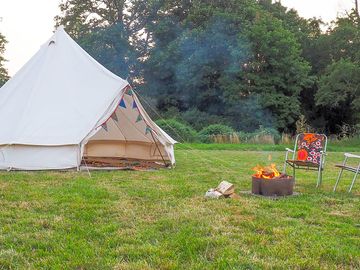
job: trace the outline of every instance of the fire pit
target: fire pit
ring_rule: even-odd
[[[257,172],[252,176],[252,193],[254,194],[266,196],[287,196],[293,194],[294,178],[285,174],[280,173],[276,168],[275,164],[270,164],[272,165],[266,167],[258,166],[253,169]]]

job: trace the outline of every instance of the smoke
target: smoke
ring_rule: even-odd
[[[275,125],[273,114],[268,110],[263,108],[261,104],[259,95],[252,95],[241,100],[229,108],[227,113],[233,127],[238,130],[249,132],[259,129],[260,127],[269,128],[273,128]]]
[[[188,111],[196,110],[201,112],[202,119],[218,119],[224,124],[228,124],[238,130],[253,131],[259,128],[259,126],[272,127],[274,123],[272,114],[261,106],[260,98],[250,93],[246,88],[247,81],[244,77],[244,68],[251,57],[251,50],[250,45],[242,28],[241,23],[225,15],[213,17],[202,25],[195,25],[191,23],[184,24],[173,18],[163,18],[156,27],[153,38],[154,46],[143,67],[144,82],[140,88],[140,93],[149,97],[157,106],[160,111],[179,111],[180,115]],[[139,67],[134,49],[130,46],[126,31],[122,25],[118,23],[108,27],[98,29],[82,39],[81,43],[89,53],[102,64],[121,77],[126,78],[131,72]],[[209,124],[215,122],[208,120]]]
[[[195,26],[191,24],[183,25],[178,24],[170,25],[166,21],[167,30],[176,28],[176,32],[170,30],[172,40],[167,39],[167,47],[161,39],[157,42],[160,47],[153,52],[152,58],[161,60],[157,63],[150,63],[162,67],[155,72],[148,74],[146,89],[151,89],[153,96],[158,99],[158,109],[165,111],[172,107],[176,107],[188,119],[188,111],[198,111],[202,119],[218,119],[221,123],[230,125],[238,130],[253,131],[259,128],[259,126],[272,127],[274,123],[272,114],[262,108],[259,97],[248,93],[246,86],[247,82],[244,78],[244,68],[251,57],[251,49],[249,43],[238,22],[223,16],[215,16],[203,27]]]
[[[182,98],[189,108],[200,104],[200,110],[206,110],[212,113],[221,113],[225,110],[221,107],[225,106],[224,98],[227,90],[240,74],[243,65],[246,61],[248,57],[248,52],[247,43],[239,34],[238,27],[234,27],[233,22],[227,18],[216,17],[209,21],[205,29],[186,29],[182,34],[177,41],[179,46],[180,60],[175,67],[175,76],[178,87],[183,90]]]

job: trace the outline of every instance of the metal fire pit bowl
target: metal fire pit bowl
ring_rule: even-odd
[[[254,176],[252,176],[252,193],[254,194],[266,196],[288,196],[293,194],[294,180],[295,179],[291,176],[284,175],[284,176],[278,178],[268,179],[258,178]]]

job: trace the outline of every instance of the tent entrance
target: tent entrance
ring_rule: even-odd
[[[165,167],[165,164],[171,164],[170,160],[163,144],[161,144],[157,137],[149,127],[149,123],[145,119],[144,114],[140,112],[141,105],[133,93],[125,92],[118,107],[109,119],[101,126],[96,134],[90,138],[85,146],[83,155],[86,161],[97,166],[101,165],[113,167],[114,166],[119,167],[126,166],[130,163],[136,161],[157,163],[161,162]]]
[[[160,147],[161,155],[155,143],[150,143],[131,141],[100,140],[90,140],[86,145],[84,151],[84,158],[114,158],[134,160],[157,161],[162,162],[162,156],[166,157],[166,152]]]

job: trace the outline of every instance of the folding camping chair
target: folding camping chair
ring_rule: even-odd
[[[295,175],[296,169],[302,169],[318,171],[317,187],[319,187],[322,181],[322,172],[324,168],[327,144],[327,139],[326,135],[322,134],[305,133],[300,133],[296,137],[295,145],[293,150],[286,148],[286,153],[284,165],[284,173],[286,173],[286,168],[289,164],[293,169],[293,176],[295,180]],[[288,159],[289,153],[292,153],[292,159]]]
[[[348,153],[346,153],[344,154],[345,158],[342,164],[340,165],[334,165],[339,168],[340,168],[340,171],[333,190],[335,192],[341,177],[344,170],[349,171],[355,173],[351,184],[348,192],[350,193],[355,183],[357,177],[360,172],[360,160],[357,167],[353,167],[346,165],[348,158],[355,158],[360,159],[360,156]]]

